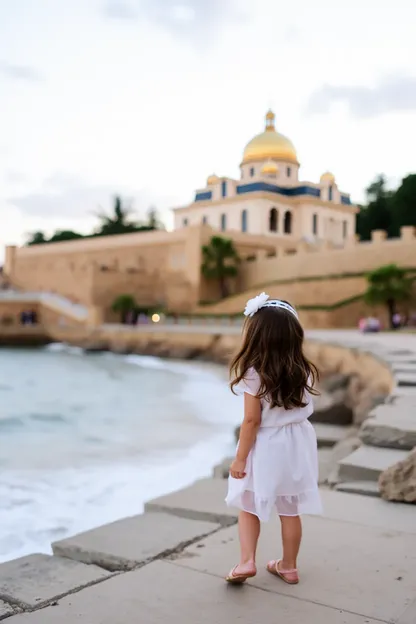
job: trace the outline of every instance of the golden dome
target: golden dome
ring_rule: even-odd
[[[279,170],[279,169],[276,163],[270,160],[268,160],[263,166],[261,170],[261,173],[268,175],[277,175]]]
[[[334,183],[335,181],[335,176],[330,172],[326,172],[321,176],[320,181],[323,182]]]
[[[275,115],[272,111],[268,111],[266,115],[266,124],[265,131],[255,136],[245,147],[242,164],[255,161],[259,161],[271,159],[278,160],[282,160],[298,164],[296,151],[291,141],[286,137],[280,133],[276,132],[274,123],[275,119]]]
[[[207,179],[207,186],[209,186],[215,184],[219,181],[219,177],[215,174],[211,174]]]

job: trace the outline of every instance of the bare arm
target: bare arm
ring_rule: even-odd
[[[248,455],[254,444],[259,427],[261,423],[261,404],[260,399],[246,392],[244,395],[244,419],[240,431],[239,444],[236,457],[230,468],[231,475],[235,478],[243,478],[245,475],[245,466]]]

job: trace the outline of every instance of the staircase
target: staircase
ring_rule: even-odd
[[[378,481],[380,474],[389,467],[406,458],[411,450],[416,446],[416,335],[408,334],[379,334],[371,336],[361,335],[356,332],[338,332],[330,332],[331,342],[369,352],[382,359],[389,365],[395,380],[395,386],[392,394],[386,403],[375,407],[358,432],[362,445],[338,462],[338,469],[336,489],[339,491],[364,494],[372,496],[379,496]],[[312,338],[318,333],[321,340],[326,332],[310,332]],[[318,428],[318,443],[321,435]]]

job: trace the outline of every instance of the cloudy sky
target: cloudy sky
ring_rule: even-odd
[[[134,199],[135,210],[143,214],[152,203],[158,207],[170,224],[168,208],[191,200],[194,189],[203,185],[209,173],[237,176],[244,144],[263,127],[264,112],[271,105],[275,111],[277,128],[292,139],[298,151],[303,179],[316,180],[325,169],[333,170],[342,189],[361,201],[364,188],[378,172],[385,172],[393,184],[416,167],[416,41],[414,35],[416,4],[408,0],[314,0],[79,0],[0,0],[0,260],[4,244],[24,242],[29,231],[73,228],[86,231],[94,226],[99,207],[109,208],[111,196],[117,192]]]

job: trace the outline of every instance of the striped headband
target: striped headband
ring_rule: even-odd
[[[264,292],[249,300],[247,303],[244,311],[244,315],[252,317],[258,310],[264,307],[271,307],[283,309],[290,312],[298,319],[298,315],[295,309],[289,304],[283,301],[276,299],[270,299],[268,295]]]

